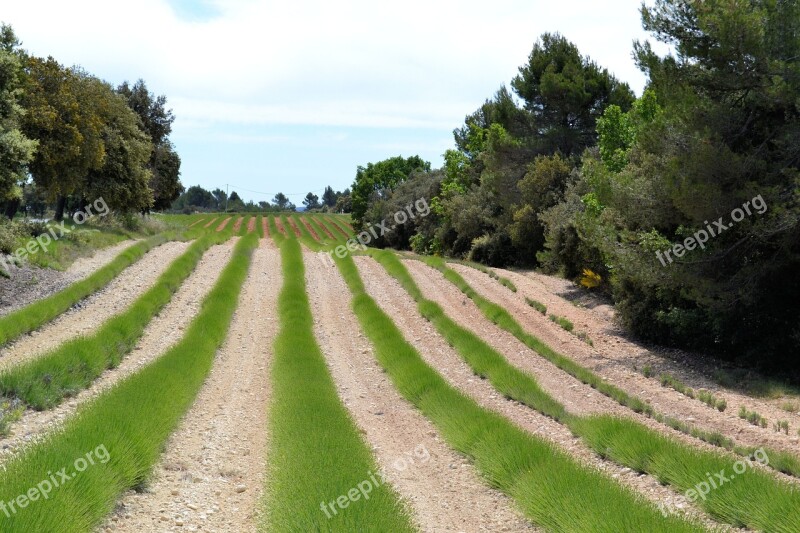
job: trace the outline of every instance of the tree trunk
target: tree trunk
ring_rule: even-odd
[[[59,195],[57,199],[57,203],[56,203],[54,220],[58,222],[62,221],[64,217],[64,213],[66,202],[66,197],[63,195]]]
[[[21,199],[13,199],[6,202],[4,210],[4,215],[12,221],[15,216],[21,203]]]

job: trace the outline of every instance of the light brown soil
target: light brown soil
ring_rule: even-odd
[[[244,218],[245,217],[239,217],[235,222],[233,226],[232,230],[235,234],[239,232],[243,224]]]
[[[319,236],[316,231],[307,219],[303,217],[301,220],[304,225],[308,231],[314,239],[314,240],[318,241],[320,240]]]
[[[28,305],[33,302],[47,297],[66,288],[73,283],[87,277],[109,263],[124,250],[137,242],[133,240],[126,240],[115,245],[98,250],[91,257],[79,258],[64,272],[27,264],[21,268],[12,270],[10,279],[0,278],[0,316],[10,313]]]
[[[279,253],[269,241],[263,240],[256,252],[226,341],[218,353],[209,377],[194,404],[168,442],[165,453],[155,471],[154,480],[144,493],[128,492],[104,526],[123,532],[177,531],[247,532],[256,530],[256,508],[263,486],[264,462],[263,452],[267,439],[267,410],[270,391],[269,376],[273,339],[277,329],[277,295],[281,286]]]
[[[302,234],[295,221],[292,217],[287,217],[287,221],[290,226],[296,237],[301,238]]]
[[[652,502],[665,505],[666,509],[691,515],[710,526],[719,526],[683,496],[662,485],[651,476],[641,475],[629,469],[601,459],[566,427],[517,402],[506,399],[493,388],[490,383],[477,377],[459,355],[418,312],[416,304],[402,287],[372,258],[355,257],[367,290],[386,313],[390,315],[408,340],[431,366],[435,368],[448,382],[468,395],[483,407],[499,413],[526,431],[552,442],[590,468],[594,468],[617,480]],[[435,277],[426,275],[440,273],[419,262],[409,261],[404,263],[411,272],[425,297],[439,303],[450,317],[464,327],[474,331],[487,342],[499,332],[481,330],[477,309],[469,309],[468,304],[459,297],[455,304],[447,299],[454,296],[449,287]],[[592,404],[599,403],[614,411],[616,404],[568,376],[558,375],[559,369],[554,369],[556,385],[550,383],[546,390],[559,400],[576,409],[573,413],[582,414],[598,411]],[[515,365],[519,361],[505,344],[511,341],[503,338],[495,347]],[[429,270],[420,275],[416,267]],[[524,368],[533,374],[536,367]]]
[[[183,332],[197,313],[203,299],[210,291],[220,272],[231,256],[233,241],[210,248],[203,257],[195,270],[174,295],[172,299],[145,329],[142,337],[132,352],[125,357],[116,369],[106,370],[90,387],[53,409],[45,411],[26,411],[20,420],[12,425],[12,435],[1,440],[0,463],[18,453],[31,443],[54,430],[61,423],[73,415],[78,408],[124,378],[131,375],[159,357],[180,340]]]
[[[182,242],[168,242],[150,251],[138,261],[124,270],[104,288],[78,303],[72,308],[38,330],[22,337],[0,350],[0,370],[28,361],[56,348],[68,340],[84,335],[88,335],[99,328],[109,318],[124,311],[129,305],[153,286],[161,274],[167,269],[171,262],[185,252],[190,244]]]
[[[440,438],[434,426],[397,392],[371,353],[371,345],[360,332],[360,326],[349,305],[351,296],[337,269],[319,255],[306,251],[304,255],[307,272],[308,293],[312,305],[316,336],[324,353],[342,399],[372,448],[380,467],[386,471],[388,479],[408,504],[422,531],[452,532],[467,531],[531,531],[535,529],[514,509],[514,503],[501,493],[484,485],[472,465],[464,458],[450,449]]]
[[[224,230],[232,219],[234,217],[228,217],[216,227],[216,232],[220,232]]]
[[[767,402],[760,402],[729,391],[720,391],[707,382],[705,388],[728,400],[728,407],[725,412],[721,412],[670,388],[663,387],[657,379],[644,377],[641,373],[633,370],[635,364],[639,368],[648,363],[642,357],[644,349],[624,339],[619,332],[612,331],[607,309],[601,308],[597,313],[592,314],[552,295],[546,296],[543,286],[532,281],[526,281],[523,276],[510,274],[509,278],[520,283],[516,294],[481,272],[466,266],[453,264],[452,268],[462,275],[473,288],[486,298],[501,305],[528,331],[556,350],[594,371],[611,383],[649,402],[657,411],[689,423],[707,431],[717,431],[734,439],[740,445],[765,446],[800,454],[797,435],[777,433],[771,428],[759,428],[738,417],[739,405],[745,405],[774,421],[779,418],[791,420],[793,429],[800,425],[800,417],[794,417]],[[524,299],[526,295],[548,305],[548,313],[567,317],[575,324],[576,331],[586,331],[595,344],[593,348],[528,306]]]
[[[277,217],[274,218],[274,219],[276,227],[278,230],[283,236],[287,236],[287,233],[281,219]]]

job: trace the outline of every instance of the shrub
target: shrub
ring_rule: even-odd
[[[530,306],[539,312],[544,315],[547,313],[547,309],[546,305],[542,303],[532,299],[526,297],[526,301],[528,304]]]
[[[565,330],[569,332],[572,332],[574,328],[574,324],[566,318],[558,316],[551,314],[549,319],[560,326]]]

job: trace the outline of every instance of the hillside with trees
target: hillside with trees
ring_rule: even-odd
[[[640,339],[715,353],[722,357],[781,371],[800,349],[800,332],[797,271],[800,261],[800,62],[800,8],[795,2],[692,2],[662,0],[641,8],[642,24],[653,38],[672,47],[672,54],[658,55],[649,42],[636,42],[633,51],[638,66],[650,79],[641,98],[560,34],[543,34],[514,79],[502,87],[454,131],[455,147],[444,154],[445,167],[435,170],[417,157],[397,157],[358,168],[353,189],[353,219],[363,227],[385,219],[417,198],[426,198],[433,208],[429,217],[407,222],[382,238],[379,245],[472,260],[492,266],[534,267],[564,276],[612,298],[622,323]]]

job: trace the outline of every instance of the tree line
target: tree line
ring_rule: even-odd
[[[800,259],[800,4],[786,0],[721,1],[657,0],[653,6],[641,6],[642,25],[654,38],[673,47],[673,54],[660,57],[647,42],[635,42],[632,55],[649,80],[641,98],[560,34],[543,34],[515,78],[464,120],[464,125],[454,131],[455,147],[444,154],[444,168],[434,169],[418,157],[397,157],[358,168],[352,189],[353,221],[363,226],[381,221],[420,196],[431,201],[432,215],[405,223],[378,243],[424,253],[466,258],[495,266],[532,266],[570,278],[612,298],[623,324],[641,339],[715,353],[732,360],[754,362],[800,376],[794,357],[800,347],[800,293],[797,274]],[[757,197],[765,208],[732,223],[730,217]],[[713,236],[700,246],[693,237],[711,228]],[[663,250],[677,251],[670,263],[657,259]],[[721,220],[726,231],[712,231]]]
[[[236,191],[231,192],[230,197],[227,192],[217,188],[211,192],[198,185],[190,187],[175,200],[171,207],[173,212],[191,213],[197,211],[257,212],[268,212],[295,211],[297,208],[284,193],[280,192],[275,195],[271,202],[265,201],[255,202],[251,200],[245,203]],[[321,197],[310,191],[302,201],[306,211],[323,211],[337,213],[351,213],[351,190],[337,191],[327,185]]]
[[[52,205],[56,220],[62,220],[65,210],[79,210],[85,203],[103,197],[111,209],[125,213],[167,209],[184,189],[179,179],[181,160],[169,138],[175,116],[167,106],[166,97],[152,94],[142,79],[131,85],[127,82],[115,87],[78,67],[65,67],[52,57],[42,58],[31,55],[23,49],[11,26],[2,23],[0,27],[0,204],[5,215],[12,219],[20,209],[36,212]]]

